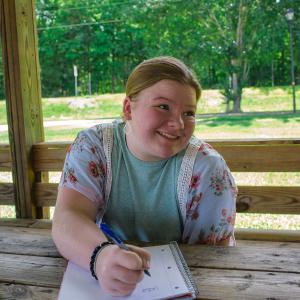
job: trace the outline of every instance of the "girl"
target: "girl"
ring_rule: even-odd
[[[228,245],[234,243],[233,230],[235,215],[235,202],[237,191],[233,178],[223,158],[207,144],[192,136],[195,128],[195,116],[197,103],[201,93],[199,84],[191,71],[180,61],[171,57],[157,57],[143,62],[134,69],[126,84],[126,96],[123,103],[123,121],[117,121],[112,124],[99,125],[84,131],[79,134],[68,152],[59,188],[53,223],[52,235],[58,249],[64,257],[90,270],[92,274],[99,282],[103,289],[116,296],[129,295],[143,276],[143,270],[150,267],[150,254],[144,249],[129,245],[131,251],[126,251],[108,242],[106,237],[98,226],[102,221],[106,223],[124,240],[167,242],[174,240],[185,243],[216,244]]]

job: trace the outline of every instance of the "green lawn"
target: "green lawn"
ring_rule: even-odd
[[[73,97],[57,98],[46,98],[42,99],[44,120],[73,119],[93,119],[101,117],[119,117],[122,109],[122,101],[125,94],[106,94],[104,95],[95,95],[91,97],[85,97],[77,98]],[[293,110],[292,109],[291,87],[276,87],[274,88],[266,87],[264,88],[244,88],[243,92],[242,109],[245,112],[289,111]],[[220,113],[225,112],[224,98],[219,90],[204,90],[198,105],[197,114]],[[0,124],[6,124],[6,115],[5,102],[0,100]],[[77,108],[71,105],[79,100],[86,104],[86,108]],[[300,87],[296,87],[297,106],[300,111]]]
[[[220,115],[198,116],[195,134],[199,137],[206,140],[213,139],[272,138],[300,138],[300,112],[296,114],[285,112],[292,110],[291,88],[287,87],[278,87],[274,88],[244,88],[242,107],[243,112],[262,112],[258,114],[230,115]],[[43,110],[44,120],[81,119],[95,119],[103,117],[119,117],[122,107],[123,94],[117,94],[82,98],[77,99],[86,104],[86,108],[72,108],[72,103],[77,103],[75,98],[65,98],[43,99]],[[300,229],[300,216],[245,214],[238,214],[236,227],[241,227],[287,229]],[[299,185],[300,179],[300,173],[234,173],[238,185]],[[199,103],[197,113],[204,114],[223,113],[225,109],[224,101],[221,94],[218,90],[205,90]],[[84,128],[75,126],[71,128],[61,127],[51,127],[45,128],[45,135],[46,141],[72,141],[78,132]],[[1,207],[0,212],[0,217],[15,217],[14,207]],[[0,124],[6,124],[6,118],[5,101],[0,101]],[[0,136],[0,143],[8,143],[8,133],[1,131]],[[2,172],[0,176],[1,181],[11,181],[10,174]],[[51,178],[52,182],[58,182],[59,175],[52,173]],[[300,87],[297,91],[297,104],[300,111]],[[265,113],[272,111],[286,111],[282,114],[275,114]]]

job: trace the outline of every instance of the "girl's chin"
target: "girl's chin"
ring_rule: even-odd
[[[161,161],[163,159],[167,159],[175,155],[181,151],[183,149],[179,148],[181,149],[166,149],[162,150],[162,148],[159,152],[159,149],[156,153],[157,157],[160,157]]]

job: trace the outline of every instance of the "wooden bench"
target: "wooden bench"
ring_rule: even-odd
[[[208,141],[214,148],[222,154],[233,172],[300,172],[300,139],[266,139],[260,140]],[[239,192],[237,202],[237,212],[240,213],[300,214],[300,186],[286,186],[279,183],[275,186],[239,186]],[[55,206],[57,191],[57,183],[42,182],[41,178],[49,172],[61,172],[66,152],[70,144],[69,142],[51,143],[43,143],[35,144],[32,149],[31,156],[34,171],[37,179],[32,188],[32,201],[36,207],[41,208]],[[236,239],[285,241],[300,242],[300,231],[296,230],[260,230],[250,228],[246,229],[236,229]],[[0,205],[14,205],[13,183],[0,183]],[[0,145],[0,171],[11,171],[12,168],[11,163],[9,145]]]
[[[239,241],[237,247],[232,247],[197,245],[180,245],[182,252],[193,275],[200,292],[198,300],[217,299],[229,300],[242,299],[300,299],[300,272],[299,268],[300,258],[300,244],[287,242]],[[35,299],[57,300],[66,262],[59,254],[51,239],[50,233],[51,221],[26,219],[0,221],[0,238],[1,242],[0,253],[0,299],[22,299],[26,300]]]

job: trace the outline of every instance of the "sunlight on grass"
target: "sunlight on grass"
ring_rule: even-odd
[[[300,230],[300,215],[286,215],[264,214],[259,214],[241,213],[237,213],[236,220],[236,225],[235,223],[236,228],[243,228],[266,229],[273,229],[296,230]]]
[[[236,181],[237,185],[261,186],[265,185],[266,186],[299,186],[300,180],[300,172],[262,172],[258,173],[252,172],[233,172],[234,177]]]
[[[0,218],[16,218],[16,215],[15,206],[7,205],[1,205],[0,208]]]

